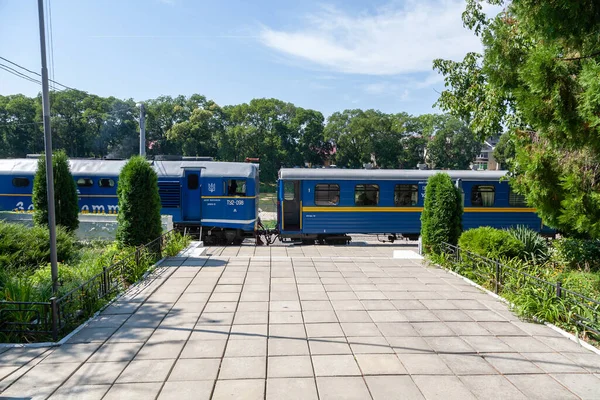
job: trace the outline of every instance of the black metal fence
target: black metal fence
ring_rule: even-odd
[[[0,301],[0,339],[8,338],[12,341],[31,342],[50,340],[57,341],[60,336],[70,331],[105,305],[118,294],[125,290],[129,285],[139,280],[148,269],[152,265],[162,257],[163,250],[172,231],[169,231],[158,238],[121,257],[117,261],[69,292],[59,297],[53,297],[47,302],[24,302]]]
[[[551,282],[527,272],[520,268],[496,261],[462,249],[458,247],[447,243],[443,243],[442,250],[446,260],[452,264],[452,269],[492,290],[497,294],[507,294],[507,292],[517,295],[522,294],[526,291],[528,296],[533,296],[537,299],[531,308],[536,308],[535,304],[558,304],[557,310],[562,311],[557,320],[574,325],[600,338],[600,301],[568,289],[564,287],[562,281]],[[535,310],[531,309],[530,313],[535,314]]]

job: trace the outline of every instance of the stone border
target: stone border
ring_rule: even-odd
[[[566,331],[559,327],[545,321],[541,321],[534,318],[535,322],[543,324],[565,337],[578,344],[586,349],[591,351],[600,356],[600,349],[581,339],[571,333]],[[485,288],[473,281],[449,269],[434,263],[430,263],[436,266],[450,274],[460,278],[471,285],[483,291],[494,298],[497,299],[510,306],[513,307],[514,305],[506,299],[489,290]]]

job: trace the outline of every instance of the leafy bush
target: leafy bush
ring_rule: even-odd
[[[11,266],[19,270],[28,269],[34,269],[40,265],[44,265],[50,261],[49,230],[45,227],[38,226],[30,228],[23,225],[7,223],[0,221],[0,267],[6,267]],[[59,226],[57,229],[57,252],[58,260],[62,262],[70,260],[77,250],[77,246],[74,236],[67,232],[65,228]]]
[[[590,240],[571,238],[563,238],[552,242],[556,252],[555,256],[557,262],[566,266],[567,268],[585,271],[600,271],[600,240]]]
[[[167,241],[164,248],[164,255],[170,257],[177,256],[178,253],[189,245],[191,241],[190,237],[186,235],[183,235],[177,232],[171,234],[167,237]]]
[[[64,151],[57,151],[52,158],[53,172],[56,224],[65,227],[68,231],[72,231],[76,230],[79,224],[78,217],[79,211],[77,187],[69,168],[69,163],[67,155]],[[45,157],[43,154],[38,161],[38,166],[34,181],[32,199],[34,210],[33,220],[36,225],[43,226],[48,226],[48,213],[46,169]]]
[[[138,156],[131,158],[123,168],[119,176],[119,182],[117,190],[119,209],[118,217],[117,240],[122,247],[143,245],[155,239],[161,235],[162,231],[160,212],[161,206],[158,188],[157,175],[145,158]]]
[[[477,254],[486,257],[494,259],[509,259],[517,257],[521,257],[524,253],[525,245],[514,237],[512,234],[505,230],[501,230],[489,227],[481,227],[469,230],[462,233],[458,242],[460,248]]]
[[[539,233],[529,228],[522,226],[518,226],[518,227],[507,230],[513,237],[521,242],[524,246],[523,253],[524,257],[535,263],[542,263],[548,260],[550,254],[547,242]]]
[[[424,207],[421,217],[422,226],[421,231],[424,250],[428,253],[439,253],[441,249],[440,247],[443,242],[452,244],[456,244],[462,230],[462,215],[463,211],[460,191],[453,184],[449,175],[444,173],[438,173],[429,178],[427,183]]]

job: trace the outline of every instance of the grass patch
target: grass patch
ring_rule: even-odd
[[[259,198],[259,208],[264,212],[277,212],[277,193],[260,193]]]
[[[265,229],[275,229],[277,224],[277,221],[275,220],[267,220],[265,221],[261,221]]]

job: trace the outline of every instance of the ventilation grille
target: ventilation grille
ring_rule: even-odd
[[[180,183],[177,181],[158,181],[159,192],[161,203],[163,208],[178,208],[180,205]]]

